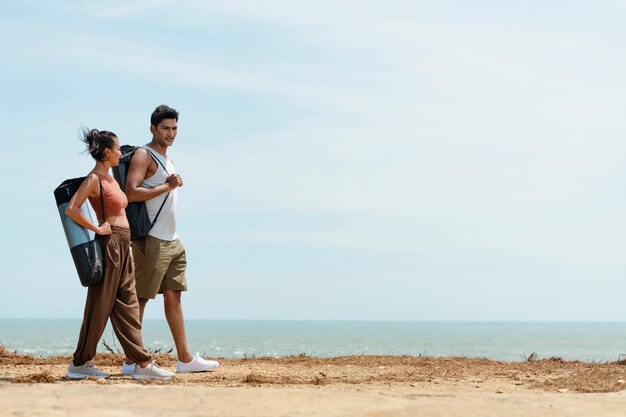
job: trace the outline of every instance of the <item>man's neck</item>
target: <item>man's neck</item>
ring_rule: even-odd
[[[164,156],[166,156],[167,148],[166,146],[162,146],[157,143],[153,140],[147,145],[149,146],[158,153]]]

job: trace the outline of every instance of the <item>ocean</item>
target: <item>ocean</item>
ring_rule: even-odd
[[[214,357],[234,358],[271,356],[275,357],[304,354],[311,356],[328,357],[365,354],[373,355],[456,356],[484,358],[507,361],[523,361],[534,352],[541,358],[560,357],[564,359],[602,362],[619,360],[626,351],[626,323],[606,322],[579,323],[569,322],[442,322],[420,321],[345,321],[187,320],[186,325],[187,336],[191,351]],[[42,357],[71,354],[75,347],[81,323],[79,319],[0,319],[0,343],[9,349]],[[166,320],[145,320],[143,328],[144,345],[152,351],[167,351],[174,346]],[[122,351],[109,325],[102,338],[112,349]],[[106,348],[101,344],[98,351],[105,352]]]

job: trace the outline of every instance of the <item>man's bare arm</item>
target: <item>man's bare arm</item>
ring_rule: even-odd
[[[147,150],[140,148],[135,151],[132,158],[127,175],[126,186],[126,192],[129,202],[139,202],[149,200],[174,189],[179,185],[175,175],[171,175],[167,178],[167,182],[152,188],[145,188],[141,186],[147,175],[150,165],[153,161]]]

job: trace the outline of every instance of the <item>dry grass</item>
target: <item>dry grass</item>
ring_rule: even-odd
[[[541,359],[535,353],[522,362],[506,362],[460,357],[369,356],[362,355],[328,358],[320,358],[301,355],[278,358],[268,357],[233,359],[220,359],[221,366],[218,372],[180,375],[166,383],[182,385],[235,386],[247,385],[251,386],[268,385],[280,386],[307,385],[357,384],[365,385],[372,384],[422,386],[436,384],[462,386],[473,388],[491,384],[547,391],[567,390],[575,392],[612,392],[626,389],[626,367],[624,361],[608,363],[592,363],[576,361],[566,361],[560,358]],[[54,382],[63,379],[70,356],[60,356],[44,358],[18,354],[0,346],[0,374],[4,380],[22,383]],[[114,374],[109,381],[113,383],[129,383],[130,379],[116,374],[125,357],[119,353],[97,354],[94,364]],[[160,365],[170,368],[175,365],[176,359],[172,354],[163,353],[154,356]]]
[[[55,383],[57,380],[57,378],[47,371],[44,372],[32,374],[27,375],[14,378],[11,382],[16,383]]]

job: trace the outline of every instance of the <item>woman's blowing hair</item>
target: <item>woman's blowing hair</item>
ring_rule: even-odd
[[[113,132],[107,131],[101,131],[94,129],[89,130],[87,127],[83,127],[81,133],[81,141],[86,144],[86,148],[85,152],[87,152],[95,159],[101,162],[104,156],[105,149],[109,149],[113,147],[115,143],[114,138],[118,137]]]

